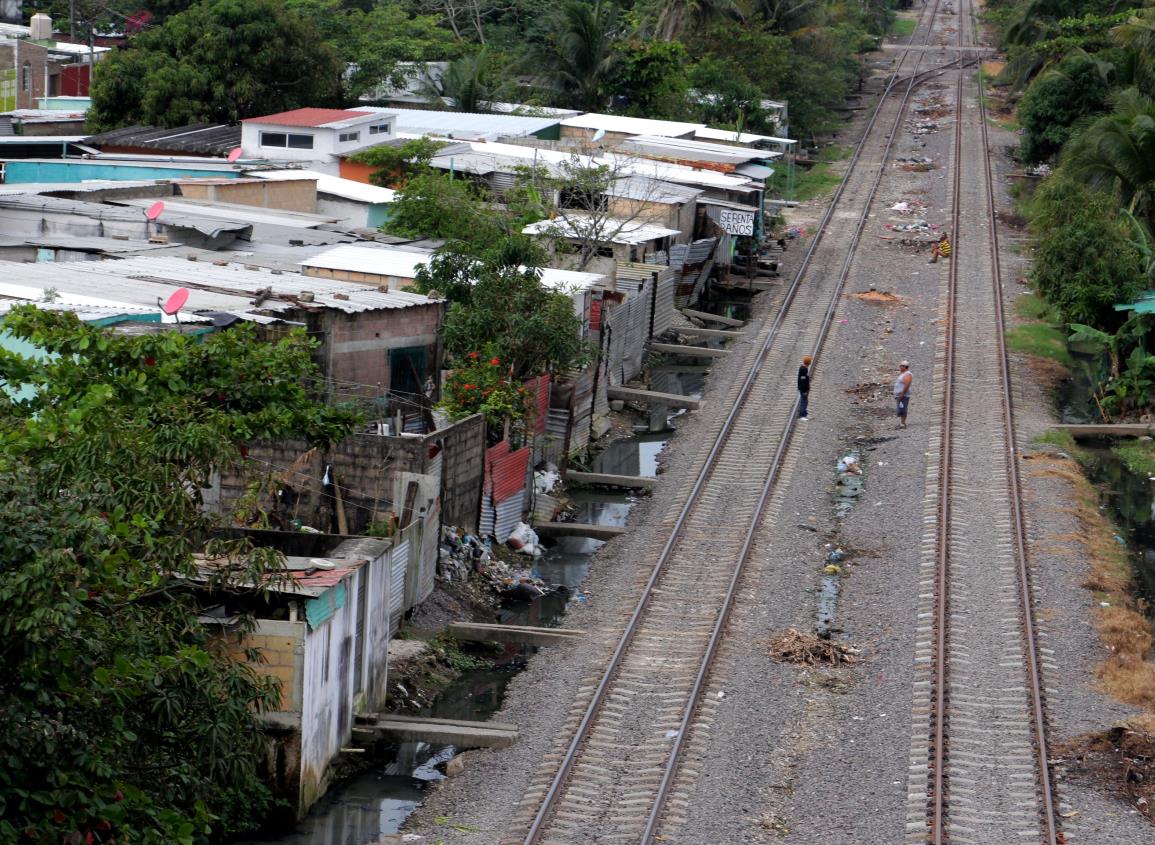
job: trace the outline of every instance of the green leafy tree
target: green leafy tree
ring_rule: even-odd
[[[1105,331],[1112,331],[1123,321],[1112,305],[1136,298],[1143,291],[1145,275],[1141,257],[1131,241],[1127,223],[1119,218],[1117,205],[1106,195],[1088,188],[1059,174],[1043,183],[1032,202],[1030,225],[1039,238],[1031,277],[1036,290],[1055,306],[1065,321],[1086,324]]]
[[[544,257],[539,248],[521,235],[501,239],[482,252],[472,251],[468,245],[457,243],[447,245],[417,277],[417,290],[438,290],[451,301],[443,326],[444,347],[456,366],[474,360],[469,356],[484,351],[499,358],[517,383],[544,372],[564,372],[585,362],[586,348],[580,336],[581,324],[574,312],[572,299],[566,294],[546,288],[540,280],[540,262]]]
[[[625,114],[656,119],[677,119],[686,117],[689,82],[686,71],[687,54],[684,46],[680,42],[632,40],[619,44],[614,87],[624,104],[619,107]]]
[[[487,198],[473,182],[434,171],[414,176],[400,192],[390,209],[390,216],[383,227],[386,232],[402,237],[417,238],[441,238],[485,245],[498,239],[502,233],[501,216],[484,202]]]
[[[1019,106],[1018,118],[1024,130],[1022,142],[1022,156],[1027,163],[1036,163],[1049,160],[1056,155],[1071,135],[1075,124],[1082,119],[1103,110],[1107,105],[1109,68],[1084,52],[1080,51],[1068,56],[1051,71],[1038,76],[1030,85]]]
[[[380,85],[401,86],[415,71],[410,63],[451,59],[461,55],[462,45],[450,32],[440,26],[439,17],[432,15],[412,14],[400,3],[356,4],[339,0],[286,0],[286,8],[301,18],[315,23],[327,43],[348,67],[345,96],[352,100],[371,93]]]
[[[553,27],[547,42],[531,52],[531,63],[538,73],[538,85],[549,91],[556,102],[589,111],[599,111],[605,108],[610,99],[617,55],[614,45],[621,32],[620,18],[617,8],[610,0],[568,0],[555,15]]]
[[[100,131],[134,123],[171,127],[200,122],[228,122],[305,106],[336,105],[340,104],[342,64],[314,25],[296,16],[276,0],[205,0],[133,38],[127,48],[113,52],[95,67],[88,123],[92,130]]]
[[[385,145],[375,146],[360,152],[351,158],[355,161],[378,169],[370,178],[374,184],[388,188],[399,189],[405,188],[414,176],[432,173],[429,162],[446,143],[423,137],[406,141],[399,146]]]
[[[130,338],[85,325],[72,315],[25,306],[8,313],[5,330],[46,353],[38,358],[0,351],[0,377],[8,391],[0,395],[0,517],[11,527],[0,538],[0,713],[9,727],[0,740],[0,842],[198,844],[254,825],[270,805],[270,794],[257,776],[264,749],[258,713],[278,700],[278,688],[235,657],[196,620],[197,602],[187,587],[195,551],[203,547],[215,524],[202,508],[199,492],[217,470],[240,458],[240,443],[251,438],[301,436],[318,443],[340,438],[355,422],[351,415],[313,403],[302,381],[313,376],[312,343],[299,333],[277,344],[259,343],[248,329],[213,335],[203,341],[174,332]],[[230,554],[237,574],[257,583],[282,571],[277,556],[210,542],[209,551]]]

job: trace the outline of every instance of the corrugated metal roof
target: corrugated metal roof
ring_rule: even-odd
[[[300,179],[315,179],[318,193],[335,196],[352,201],[379,204],[391,203],[395,200],[396,191],[387,188],[367,184],[311,170],[301,169],[280,169],[276,170],[254,170],[250,175],[261,179],[275,181],[290,181]]]
[[[642,176],[633,176],[618,180],[605,192],[611,196],[661,204],[682,205],[693,201],[703,193],[702,189],[649,178]]]
[[[414,278],[419,268],[428,264],[432,257],[432,252],[403,249],[386,245],[374,246],[362,244],[342,244],[299,262],[302,267],[363,273],[402,278]]]
[[[225,156],[240,144],[242,130],[239,124],[202,123],[167,129],[141,125],[135,125],[89,136],[86,142],[96,146],[124,146]]]
[[[562,126],[603,131],[621,134],[672,137],[691,135],[700,128],[705,128],[705,124],[657,120],[599,113],[589,113],[562,120]]]
[[[686,160],[735,165],[751,161],[778,157],[782,153],[689,139],[663,137],[648,135],[640,135],[628,139],[623,143],[623,147],[657,155]]]
[[[0,195],[0,207],[28,211],[37,211],[43,214],[69,215],[104,221],[112,221],[140,224],[143,216],[139,210],[121,205],[87,202],[33,194]],[[211,237],[230,231],[244,234],[251,230],[251,225],[236,219],[219,220],[204,214],[182,214],[174,209],[169,209],[159,224],[190,228]],[[146,207],[154,203],[155,198],[140,201]]]
[[[719,129],[705,127],[695,131],[695,138],[711,141],[735,143],[751,145],[759,143],[771,143],[777,145],[790,146],[798,143],[796,139],[792,139]]]
[[[609,153],[595,158],[567,152],[519,145],[488,142],[469,142],[470,152],[444,151],[433,159],[432,164],[439,169],[478,173],[483,176],[493,172],[511,172],[513,167],[535,164],[548,167],[556,173],[559,165],[572,162],[580,166],[604,165],[619,173],[641,176],[678,184],[730,190],[741,190],[752,185],[747,177],[694,168],[684,165],[627,155]]]
[[[347,125],[363,122],[366,117],[372,116],[371,112],[321,108],[302,108],[274,114],[244,119],[244,123],[293,127],[326,128],[342,128]]]
[[[628,221],[606,218],[604,222],[598,224],[602,233],[608,233],[604,240],[614,243],[631,245],[643,243],[680,234],[680,230],[649,224],[641,220]],[[531,224],[523,229],[524,234],[572,238],[581,236],[582,227],[589,219],[584,215],[572,214],[567,217],[560,217]]]
[[[184,310],[189,313],[224,312],[238,314],[255,311],[275,313],[308,306],[334,309],[347,313],[428,305],[437,302],[427,297],[404,291],[382,291],[355,283],[308,277],[295,273],[279,273],[235,263],[225,265],[167,257],[142,256],[112,261],[21,264],[18,284],[0,283],[0,294],[35,302],[43,299],[44,291],[50,288],[71,301],[113,306],[126,304],[154,309],[178,287],[189,287],[190,295]],[[312,292],[312,303],[299,303],[301,291]]]
[[[338,222],[336,217],[237,204],[207,201],[203,202],[187,199],[164,198],[164,210],[158,219],[162,224],[173,213],[255,224],[273,225],[307,229]],[[116,198],[109,203],[147,209],[156,202],[156,198]]]
[[[527,136],[559,124],[561,117],[550,117],[506,114],[484,114],[461,112],[375,107],[363,107],[363,111],[374,112],[396,116],[396,131],[401,132],[438,135],[479,140],[506,137]]]

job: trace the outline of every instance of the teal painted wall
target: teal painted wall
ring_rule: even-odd
[[[111,180],[126,181],[198,177],[235,178],[239,175],[235,170],[199,168],[195,166],[130,165],[87,161],[68,161],[10,160],[5,163],[4,183],[11,184],[46,182],[79,182],[87,180]]]

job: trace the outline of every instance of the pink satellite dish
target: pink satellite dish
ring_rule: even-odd
[[[148,208],[146,212],[146,218],[151,221],[156,221],[163,212],[165,207],[163,202],[158,201]]]
[[[241,147],[237,147],[230,151],[227,157],[227,161],[230,163],[236,162],[242,155],[243,151]]]
[[[181,308],[185,305],[189,297],[189,291],[185,288],[180,288],[173,293],[165,302],[161,307],[164,313],[171,316],[179,312]]]

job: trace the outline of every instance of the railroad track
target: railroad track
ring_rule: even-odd
[[[1048,766],[1045,717],[1015,441],[1014,412],[1005,345],[1002,289],[987,124],[981,77],[959,74],[956,90],[955,142],[952,169],[952,256],[950,260],[944,311],[946,329],[936,354],[934,416],[925,496],[918,634],[911,769],[908,781],[907,841],[936,843],[1041,843],[1056,845],[1062,841]],[[958,32],[960,46],[976,36],[970,9]]]
[[[832,202],[774,318],[759,329],[744,358],[744,373],[719,405],[730,410],[713,424],[711,449],[691,468],[692,485],[676,494],[663,524],[669,538],[653,559],[641,595],[601,674],[588,680],[579,691],[554,753],[545,758],[518,808],[503,845],[544,843],[649,842],[660,833],[667,837],[679,826],[697,768],[679,765],[686,741],[693,733],[704,690],[743,571],[763,520],[775,517],[779,504],[773,496],[776,481],[792,465],[787,453],[797,410],[794,371],[803,353],[818,358],[912,91],[920,83],[959,63],[959,59],[919,69],[933,55],[920,53],[906,72],[907,54],[897,63]],[[937,3],[923,12],[927,42],[938,10]]]

